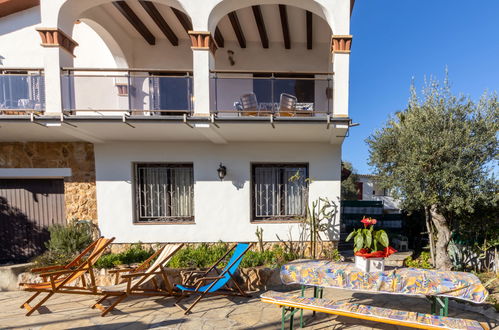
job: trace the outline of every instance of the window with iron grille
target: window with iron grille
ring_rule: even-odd
[[[190,222],[194,221],[193,201],[193,164],[136,164],[135,168],[136,172],[135,177],[136,207],[136,222]]]
[[[252,164],[252,212],[253,220],[295,220],[305,215],[308,196],[308,186],[307,182],[308,174],[308,164]]]

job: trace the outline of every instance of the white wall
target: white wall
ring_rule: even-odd
[[[39,35],[35,28],[40,25],[40,7],[36,7],[0,18],[0,67],[43,68],[44,64],[42,49],[40,45],[41,40]]]
[[[375,182],[374,182],[372,178],[366,177],[359,177],[359,182],[363,182],[362,200],[373,201],[382,201],[384,210],[395,210],[400,211],[400,201],[395,199],[389,195],[385,196],[382,188]]]
[[[95,153],[99,226],[104,236],[116,236],[116,242],[175,242],[256,241],[255,232],[257,225],[264,229],[264,240],[276,241],[276,233],[283,239],[287,239],[290,227],[294,240],[298,239],[298,225],[289,223],[259,224],[250,223],[250,174],[251,162],[309,162],[309,176],[313,181],[310,186],[310,200],[315,200],[320,197],[327,197],[337,203],[340,192],[340,167],[341,157],[340,146],[328,144],[242,143],[233,143],[226,145],[216,145],[205,143],[115,143],[113,144],[95,144]],[[194,166],[194,188],[195,224],[164,224],[133,224],[133,215],[132,162],[192,162]],[[226,166],[228,172],[224,182],[218,179],[216,170],[221,162]],[[339,233],[339,217],[335,221],[334,229]]]

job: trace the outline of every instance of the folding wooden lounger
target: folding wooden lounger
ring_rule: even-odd
[[[91,307],[100,309],[102,311],[101,316],[104,316],[112,310],[121,302],[126,298],[130,296],[168,296],[179,295],[179,293],[173,291],[173,286],[168,279],[165,269],[167,264],[178,250],[182,248],[183,244],[174,244],[170,245],[165,245],[135,269],[122,269],[114,271],[116,275],[115,285],[97,287],[97,293],[104,295]],[[156,275],[161,275],[165,286],[166,290],[160,288],[156,280]],[[115,298],[115,301],[108,307],[103,306],[102,303],[109,298]],[[129,274],[118,276],[122,272],[129,272]],[[150,265],[151,261],[154,264]],[[149,287],[152,283],[152,288]]]
[[[193,285],[188,285],[189,281],[193,274],[201,272],[191,272],[190,276],[186,279],[186,284],[182,285],[176,285],[176,287],[182,291],[182,295],[176,300],[176,306],[183,310],[185,314],[188,314],[197,303],[206,295],[231,295],[250,296],[244,292],[238,284],[234,277],[234,274],[238,268],[246,252],[250,249],[251,245],[250,243],[239,243],[233,247],[209,269],[201,274],[202,277],[197,279]],[[187,309],[180,305],[180,301],[192,292],[200,295]],[[216,267],[233,251],[234,251],[224,270],[220,270]],[[233,290],[227,286],[231,280],[237,290]],[[215,270],[220,275],[216,276],[208,276],[211,271]]]
[[[46,302],[52,296],[56,293],[75,294],[97,294],[93,270],[93,266],[105,250],[115,238],[108,239],[101,237],[90,245],[78,256],[72,261],[66,265],[45,267],[33,269],[31,271],[38,274],[44,281],[40,283],[20,283],[24,291],[36,292],[29,298],[19,307],[27,310],[26,316],[29,316]],[[35,305],[31,307],[30,303],[41,293],[46,293],[48,294]],[[91,283],[87,284],[85,278],[85,274],[89,274]],[[81,281],[81,286],[72,285],[79,280]]]

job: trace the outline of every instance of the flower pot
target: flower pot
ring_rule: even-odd
[[[384,271],[384,259],[386,258],[368,258],[357,256],[355,256],[355,267],[364,272],[375,272]]]

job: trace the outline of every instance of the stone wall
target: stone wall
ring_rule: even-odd
[[[71,168],[72,176],[64,179],[65,199],[65,210],[67,219],[77,218],[79,220],[88,220],[97,221],[97,209],[95,175],[95,165],[93,144],[81,142],[20,142],[12,143],[2,142],[0,145],[0,168]]]

